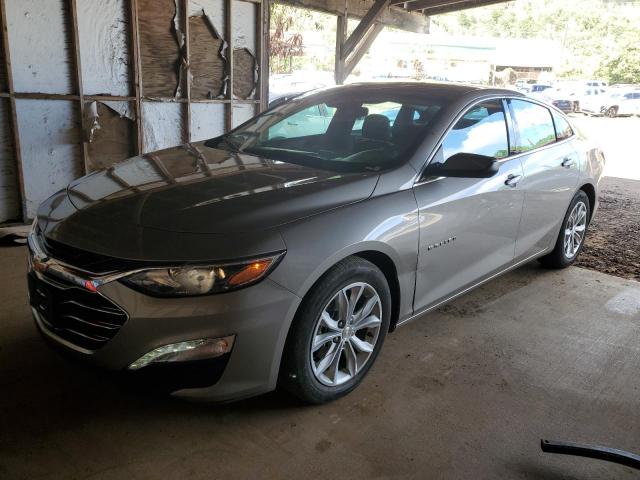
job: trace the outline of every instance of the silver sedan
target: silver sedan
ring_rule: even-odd
[[[85,361],[121,371],[143,385],[185,397],[225,401],[260,394],[280,386],[307,402],[320,403],[335,399],[356,388],[373,365],[389,332],[504,272],[535,259],[557,269],[572,264],[582,249],[587,228],[598,204],[598,183],[603,172],[604,155],[573,127],[562,112],[512,91],[439,84],[355,84],[302,95],[270,109],[223,136],[137,157],[79,179],[41,204],[30,238],[29,298],[37,327],[49,342]]]

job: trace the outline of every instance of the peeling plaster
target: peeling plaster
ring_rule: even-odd
[[[138,6],[140,29],[140,51],[142,67],[142,92],[145,97],[156,98],[162,97],[168,98],[181,94],[180,81],[181,64],[183,61],[183,54],[180,41],[181,33],[176,31],[176,22],[179,12],[176,8],[175,0],[138,0]]]
[[[178,103],[144,101],[142,104],[143,117],[144,152],[150,152],[177,145],[182,144],[182,133],[181,125],[183,125],[182,105]]]
[[[192,98],[222,98],[226,96],[228,86],[227,59],[226,53],[228,45],[216,28],[212,20],[205,11],[201,10],[198,15],[193,15],[189,17],[190,26],[191,64],[187,66],[189,70],[189,78],[192,88]],[[211,50],[217,47],[217,51]]]
[[[79,24],[78,23],[84,94],[97,95],[102,94],[122,96],[130,96],[129,57],[129,51],[128,42],[130,26],[127,12],[128,2],[124,0],[101,0],[97,9],[95,0],[77,0]]]
[[[88,143],[88,152],[89,166],[91,170],[106,168],[130,157],[134,154],[134,119],[131,114],[133,110],[129,102],[121,102],[112,101],[108,102],[89,102],[85,104],[84,112],[85,124],[88,128],[85,133],[85,139]]]
[[[254,96],[258,80],[258,63],[253,53],[246,48],[234,49],[234,83],[233,90],[234,98],[248,99]]]
[[[67,1],[63,0],[15,0],[6,2],[9,43],[9,48],[12,60],[12,73],[16,92],[59,93],[68,94],[73,93],[73,81],[71,55],[72,50],[66,28]]]

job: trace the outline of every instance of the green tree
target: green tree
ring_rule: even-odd
[[[610,83],[640,83],[640,48],[636,47],[629,47],[613,58],[608,58],[602,62],[598,70],[598,75],[607,78]]]

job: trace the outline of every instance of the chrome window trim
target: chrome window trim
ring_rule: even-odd
[[[491,95],[475,99],[464,107],[449,125],[428,157],[428,159],[418,173],[414,182],[413,187],[415,187],[434,182],[449,177],[444,177],[428,178],[421,181],[422,176],[425,170],[430,164],[441,146],[445,138],[450,132],[458,121],[472,108],[481,103],[492,100],[501,100],[508,101],[513,99],[527,101],[557,112],[562,116],[566,118],[572,129],[572,135],[563,140],[554,142],[528,151],[509,155],[496,161],[502,163],[558,145],[574,140],[576,136],[576,132],[573,126],[564,113],[558,109],[552,106],[526,96],[500,95]],[[507,131],[509,150],[511,147],[511,140],[507,123]],[[553,115],[551,117],[555,132],[555,123],[553,123]],[[505,110],[505,117],[510,113]],[[515,124],[513,127],[515,132]]]

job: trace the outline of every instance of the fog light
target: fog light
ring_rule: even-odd
[[[131,364],[128,368],[130,370],[136,370],[146,366],[151,363],[166,362],[181,362],[208,359],[221,356],[231,351],[234,343],[235,335],[225,337],[212,339],[200,339],[170,344],[159,347],[147,353]]]

